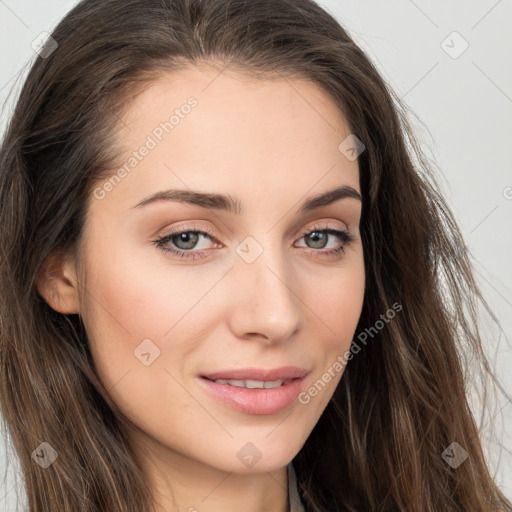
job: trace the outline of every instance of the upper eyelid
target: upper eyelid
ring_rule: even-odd
[[[191,233],[189,232],[199,233],[208,237],[213,241],[218,243],[222,243],[216,235],[214,234],[213,229],[209,228],[198,227],[193,225],[188,226],[184,226],[170,229],[169,231],[158,237],[157,241],[164,240],[185,233]],[[327,223],[330,222],[325,220],[323,221],[318,221],[311,226],[301,229],[298,233],[300,239],[313,231],[323,231],[330,230],[344,232],[351,236],[353,236],[347,226],[345,227],[334,226]],[[189,251],[194,253],[194,250]]]
[[[213,238],[217,239],[213,229],[212,228],[198,227],[194,225],[185,225],[175,228],[171,228],[158,237],[161,238],[173,235],[177,235],[183,233],[192,232],[203,233]],[[297,233],[301,234],[301,236],[314,230],[322,230],[331,229],[350,232],[350,230],[345,222],[343,227],[329,224],[330,221],[325,220],[323,221],[318,221],[308,227],[300,229]]]

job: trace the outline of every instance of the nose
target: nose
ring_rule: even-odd
[[[300,297],[299,282],[294,276],[294,272],[282,251],[277,248],[264,247],[262,252],[254,261],[249,262],[242,257],[235,259],[235,267],[230,273],[230,296],[228,316],[232,332],[240,338],[248,339],[259,338],[265,339],[269,343],[278,343],[287,339],[301,327],[303,320],[303,315],[302,311],[303,303]]]

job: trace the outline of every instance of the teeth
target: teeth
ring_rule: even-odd
[[[250,380],[246,380],[245,383],[245,387],[251,389],[263,389],[264,387],[265,382],[264,381]]]
[[[229,380],[229,378],[226,382],[227,384],[238,387],[245,387],[245,384],[244,380]]]
[[[276,388],[282,385],[287,383],[290,379],[280,379],[273,381],[264,381],[252,380],[248,379],[244,381],[245,380],[235,380],[227,379],[229,380],[220,379],[213,381],[218,384],[226,384],[238,387],[244,387],[250,389],[259,389]]]
[[[277,379],[279,380],[272,381],[268,381],[264,383],[264,388],[275,388],[285,384],[288,382],[288,378],[286,381],[282,379]]]

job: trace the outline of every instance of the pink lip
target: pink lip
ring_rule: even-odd
[[[301,378],[294,378],[281,386],[277,388],[251,389],[233,386],[228,384],[218,384],[205,377],[198,378],[201,386],[202,386],[225,405],[247,414],[254,414],[258,415],[273,414],[290,406],[297,398],[301,390],[305,375]],[[266,379],[259,378],[254,380],[278,380],[274,378]]]
[[[241,369],[236,369],[219,371],[214,373],[202,375],[201,376],[213,381],[219,379],[230,380],[247,380],[245,379],[264,381],[272,381],[280,379],[300,379],[304,377],[308,374],[308,370],[295,366],[283,366],[283,367],[272,369],[249,368]]]
[[[309,372],[304,368],[293,366],[285,366],[273,369],[249,368],[224,370],[200,376],[199,380],[202,386],[225,405],[248,414],[273,414],[291,405],[297,398],[301,390],[304,379]],[[224,384],[214,383],[216,379],[231,380],[246,380],[271,381],[281,379],[285,381],[282,386],[275,388],[251,389]]]

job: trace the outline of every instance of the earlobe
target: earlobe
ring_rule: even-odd
[[[41,267],[36,278],[36,286],[40,294],[52,309],[64,314],[72,314],[79,313],[79,301],[76,274],[76,270],[74,260],[71,256],[61,253],[51,253],[47,258]]]

